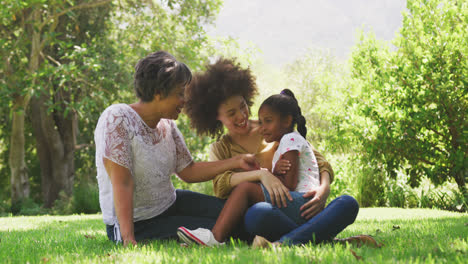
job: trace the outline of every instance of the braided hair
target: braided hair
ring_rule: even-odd
[[[288,89],[283,89],[280,94],[273,95],[269,97],[261,104],[260,109],[264,106],[268,106],[274,111],[280,114],[282,118],[289,116],[292,116],[292,127],[294,128],[295,125],[297,125],[297,130],[305,139],[307,134],[306,122],[305,118],[302,114],[301,109],[298,104],[298,102],[293,92]]]

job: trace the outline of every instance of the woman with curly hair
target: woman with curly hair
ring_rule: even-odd
[[[274,174],[283,174],[290,169],[290,164],[285,160],[276,163],[275,168],[271,168],[273,155],[278,146],[276,142],[266,143],[261,135],[258,121],[249,119],[253,98],[257,93],[255,78],[249,69],[244,69],[232,59],[221,58],[213,64],[208,65],[205,72],[196,74],[186,92],[186,99],[185,110],[198,134],[216,137],[217,141],[210,146],[210,160],[224,160],[239,154],[253,153],[263,169],[249,171],[235,170],[228,170],[216,176],[213,181],[215,195],[220,198],[226,199],[235,187],[244,182],[261,182],[271,196],[271,203],[258,203],[249,208],[245,214],[245,222],[246,228],[251,234],[261,236],[271,241],[288,244],[302,244],[312,241],[316,243],[333,240],[336,235],[349,225],[353,223],[360,207],[354,198],[346,195],[336,198],[325,208],[326,201],[330,192],[330,184],[333,180],[334,173],[330,165],[320,153],[313,149],[318,164],[320,177],[320,186],[307,192],[303,197],[311,199],[300,208],[302,217],[306,219],[306,223],[299,225],[292,221],[278,209],[282,206],[286,206],[291,197],[288,190]],[[255,239],[254,246],[260,246],[265,245],[266,239]],[[345,240],[362,242],[361,237],[352,237]]]

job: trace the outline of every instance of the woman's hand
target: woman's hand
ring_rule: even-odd
[[[321,175],[321,183],[319,187],[315,188],[303,195],[303,197],[307,198],[314,197],[304,204],[300,209],[302,211],[301,216],[305,218],[305,219],[309,219],[316,215],[324,209],[328,197],[330,193],[330,174],[326,171],[322,171],[320,177]]]
[[[123,246],[126,247],[130,245],[135,246],[137,246],[137,243],[135,239],[134,238],[132,239],[123,239]]]
[[[278,178],[265,169],[262,169],[260,179],[263,185],[267,190],[270,195],[272,205],[275,205],[280,208],[282,204],[285,208],[287,205],[287,200],[293,201],[288,189],[284,185]]]
[[[260,168],[258,163],[255,157],[255,155],[251,154],[242,154],[237,156],[239,159],[239,168],[240,168],[246,171],[254,170],[258,170]]]

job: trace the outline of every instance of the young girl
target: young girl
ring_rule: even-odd
[[[262,134],[266,142],[280,142],[272,160],[272,166],[276,175],[290,191],[293,200],[288,202],[287,207],[278,208],[299,225],[306,221],[300,214],[300,207],[309,200],[302,195],[312,188],[320,185],[319,172],[316,159],[311,146],[305,138],[307,131],[305,124],[306,122],[293,92],[285,88],[280,94],[271,96],[264,101],[259,109],[259,118]],[[178,236],[188,244],[195,243],[210,246],[222,245],[229,235],[241,221],[247,209],[255,203],[265,201],[270,203],[272,194],[276,197],[277,193],[270,194],[260,183],[245,182],[238,185],[231,193],[214,227],[210,230],[201,228],[190,230],[184,227],[178,227]],[[290,169],[282,174],[277,162],[281,158],[290,162]],[[295,126],[300,133],[294,131]]]

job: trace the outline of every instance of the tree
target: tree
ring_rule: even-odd
[[[12,99],[12,127],[10,143],[9,162],[11,173],[11,191],[12,203],[22,198],[29,196],[29,183],[24,160],[25,154],[24,128],[25,112],[34,94],[43,87],[47,91],[49,87],[41,86],[42,76],[46,67],[44,63],[45,56],[44,51],[54,43],[60,19],[71,14],[76,10],[93,8],[110,3],[110,0],[87,2],[82,2],[75,4],[69,1],[56,1],[33,0],[29,1],[2,1],[1,16],[1,33],[6,38],[2,40],[2,58],[3,56],[2,73],[7,81],[3,84],[8,97]],[[63,187],[69,191],[69,180],[61,181],[57,175],[50,181],[59,180],[59,188]],[[66,154],[56,143],[53,153],[60,154]],[[59,133],[58,127],[52,126],[49,131],[53,134]],[[55,163],[63,163],[64,159],[58,159]],[[46,204],[50,206],[50,201],[46,195]],[[37,96],[42,99],[46,93],[42,93]],[[48,118],[50,123],[50,116],[45,114],[44,118]]]
[[[201,25],[211,22],[219,10],[221,1],[188,1],[176,0],[158,2],[150,0],[142,1],[120,1],[112,5],[110,0],[90,1],[83,0],[71,1],[60,1],[30,0],[12,2],[2,1],[0,32],[7,37],[1,40],[3,61],[0,72],[6,81],[1,82],[3,95],[11,99],[13,109],[9,159],[11,172],[12,203],[28,195],[28,176],[24,160],[25,152],[24,132],[25,115],[29,107],[41,172],[41,184],[44,204],[51,207],[61,190],[70,196],[73,189],[75,170],[75,150],[83,146],[90,152],[95,124],[99,113],[112,102],[130,100],[132,69],[138,59],[153,51],[165,49],[197,69],[206,61],[207,54],[202,52],[210,44]],[[81,135],[79,127],[83,127]]]
[[[307,121],[307,125],[309,129],[308,139],[318,147],[329,152],[336,150],[343,150],[344,145],[341,139],[338,126],[340,126],[347,113],[341,111],[349,93],[349,86],[346,82],[348,74],[344,65],[339,63],[335,57],[327,50],[320,50],[310,50],[299,59],[286,66],[284,70],[287,81],[288,88],[292,89],[297,97],[303,113]]]
[[[466,186],[468,161],[467,152],[468,146],[466,130],[467,126],[466,115],[468,107],[468,59],[468,4],[464,1],[430,0],[408,0],[407,9],[403,16],[403,25],[398,36],[395,40],[396,51],[392,51],[376,41],[372,36],[362,37],[352,56],[352,71],[354,82],[361,90],[361,95],[350,103],[356,105],[359,112],[365,119],[360,129],[356,131],[367,155],[377,162],[377,169],[384,170],[393,178],[400,169],[409,174],[409,182],[413,187],[418,185],[422,175],[427,175],[436,185],[451,179],[455,180],[460,190],[466,194]]]

